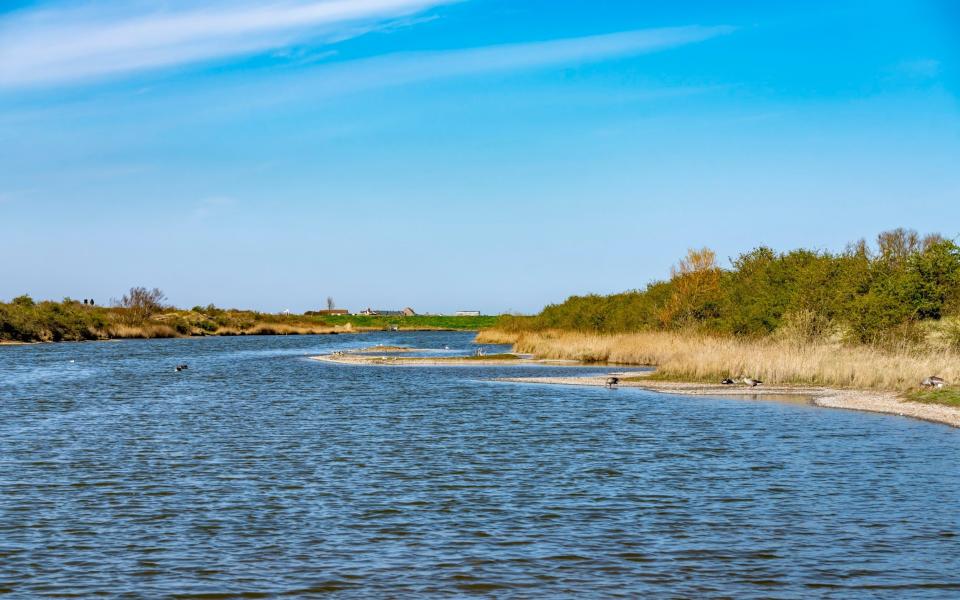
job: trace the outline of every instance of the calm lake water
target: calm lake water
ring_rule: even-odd
[[[471,333],[385,333],[354,336],[218,338],[0,347],[0,590],[14,597],[63,596],[211,598],[303,596],[392,597],[487,594],[503,597],[932,597],[960,597],[960,430],[896,417],[822,409],[800,403],[668,396],[635,390],[512,384],[489,380],[506,375],[591,372],[583,367],[375,367],[326,364],[306,359],[311,354],[383,343],[470,351]]]

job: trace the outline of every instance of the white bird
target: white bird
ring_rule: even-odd
[[[742,383],[751,387],[755,387],[762,384],[763,382],[759,380],[747,377],[741,380]]]

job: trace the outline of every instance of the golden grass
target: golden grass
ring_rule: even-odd
[[[106,330],[106,336],[112,338],[152,339],[155,338],[170,338],[179,337],[178,333],[171,327],[165,325],[147,324],[138,325],[112,324]]]
[[[480,344],[515,344],[520,334],[496,329],[486,329],[478,332],[474,342]]]
[[[863,346],[846,346],[836,343],[803,343],[768,338],[757,340],[710,336],[696,333],[651,332],[615,335],[604,335],[569,332],[514,333],[491,330],[481,332],[476,341],[484,343],[514,343],[514,351],[534,354],[538,357],[656,366],[662,377],[688,381],[717,381],[722,378],[748,376],[760,379],[769,384],[792,384],[905,391],[917,389],[920,380],[936,374],[951,382],[960,381],[960,354],[947,350],[913,350],[885,351]]]
[[[338,327],[322,326],[305,326],[281,323],[259,323],[250,327],[242,329],[233,327],[220,327],[209,335],[222,335],[226,336],[239,335],[302,335],[325,334],[347,332],[351,330]]]

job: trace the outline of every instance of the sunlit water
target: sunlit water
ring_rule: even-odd
[[[310,354],[382,343],[470,351],[470,333],[385,333],[360,336],[220,338],[0,347],[0,590],[16,597],[59,596],[245,598],[288,596],[399,597],[488,593],[503,597],[623,596],[848,597],[960,596],[960,430],[902,418],[815,408],[805,403],[667,396],[635,390],[512,384],[489,380],[504,375],[590,372],[594,369],[526,366],[436,368],[348,366],[309,361]],[[186,362],[190,370],[176,374],[174,365]]]

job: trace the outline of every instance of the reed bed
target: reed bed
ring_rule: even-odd
[[[847,388],[913,391],[926,376],[937,375],[951,382],[960,381],[960,354],[950,350],[929,350],[905,348],[894,351],[862,346],[849,346],[837,343],[801,342],[771,338],[744,339],[675,332],[651,332],[609,335],[553,331],[516,333],[488,329],[479,335],[477,341],[483,343],[513,343],[515,351],[534,354],[538,357],[635,365],[656,366],[661,377],[689,381],[717,381],[725,377],[754,377],[770,384],[795,384]]]
[[[224,336],[263,335],[313,335],[345,332],[349,332],[349,330],[334,327],[322,326],[307,326],[279,323],[259,323],[251,326],[242,328],[230,326],[219,327],[207,335]]]
[[[105,337],[116,339],[142,339],[171,338],[180,337],[175,329],[166,325],[149,324],[133,325],[126,325],[117,323],[109,326],[105,331]]]

